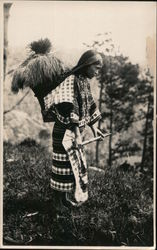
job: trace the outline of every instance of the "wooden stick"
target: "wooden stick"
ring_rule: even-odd
[[[86,145],[90,143],[101,139],[101,138],[104,139],[100,136],[96,137],[95,137],[89,140],[83,142],[82,145]],[[106,133],[108,134],[104,134],[104,138],[110,135],[112,133]]]

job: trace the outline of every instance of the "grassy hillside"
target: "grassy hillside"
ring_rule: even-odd
[[[55,202],[53,198],[53,193],[49,186],[49,180],[51,171],[52,155],[34,141],[28,139],[17,145],[12,145],[8,143],[4,143],[4,209],[4,223],[3,227],[4,245],[63,245],[94,246],[149,246],[153,245],[153,182],[149,174],[145,175],[140,173],[136,170],[125,171],[116,166],[109,168],[105,166],[104,171],[95,171],[89,167],[89,199],[82,207],[68,209],[65,207],[61,209],[60,214],[56,210]]]

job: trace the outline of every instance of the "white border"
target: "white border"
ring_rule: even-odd
[[[0,22],[1,26],[0,26],[2,31],[1,33],[0,40],[0,44],[2,44],[2,46],[0,46],[0,56],[1,54],[0,61],[0,160],[1,158],[0,163],[0,233],[1,231],[0,235],[2,235],[2,237],[0,237],[0,246],[2,246],[3,232],[3,46],[4,48],[3,40],[4,42],[3,36],[4,38],[3,29],[3,19],[4,21],[3,12],[3,3],[0,2]]]
[[[155,71],[154,86],[154,187],[153,185],[154,191],[154,218],[153,222],[154,228],[154,245],[151,247],[130,247],[126,246],[118,247],[109,247],[111,246],[104,247],[96,246],[98,247],[92,246],[91,247],[87,246],[83,247],[79,246],[45,246],[22,246],[24,245],[18,246],[12,246],[10,245],[4,246],[3,243],[3,199],[2,201],[3,195],[3,143],[3,46],[4,48],[3,39],[3,32],[1,32],[0,40],[0,44],[3,44],[0,47],[1,56],[0,61],[0,91],[1,95],[0,102],[0,134],[0,157],[1,161],[0,170],[0,202],[0,231],[1,235],[0,240],[0,247],[3,249],[56,249],[100,249],[115,250],[119,250],[123,249],[128,250],[155,250],[156,248],[156,212],[155,214],[156,208],[156,73]],[[16,1],[1,1],[0,4],[0,22],[3,28],[3,24],[4,16],[3,9],[3,4],[6,3],[11,3],[18,2],[18,0]],[[29,1],[33,2],[35,1],[28,0],[23,1],[25,2]],[[156,2],[154,1],[144,1],[147,2]],[[136,2],[141,2],[139,1],[133,1]],[[43,1],[45,0],[41,0],[39,1]],[[1,30],[3,30],[2,27]]]

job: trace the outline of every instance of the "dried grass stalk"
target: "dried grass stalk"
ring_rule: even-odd
[[[14,73],[11,85],[11,89],[13,93],[18,93],[19,90],[24,88],[25,79],[24,76],[23,71],[24,73],[24,68],[20,67],[18,67],[18,68]]]
[[[36,42],[34,42],[30,44],[30,48],[34,50],[35,51],[31,51],[31,53],[29,57],[22,63],[14,73],[12,81],[12,90],[15,94],[16,93],[21,89],[28,87],[33,88],[45,83],[53,84],[54,89],[57,85],[58,85],[63,77],[64,74],[67,70],[62,62],[52,54],[48,52],[50,52],[50,47],[51,49],[50,43],[48,39],[45,39],[45,44],[43,39]]]

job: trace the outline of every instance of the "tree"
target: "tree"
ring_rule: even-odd
[[[6,69],[7,63],[8,47],[8,28],[9,12],[12,5],[12,3],[4,3],[4,78],[5,80]]]
[[[98,34],[96,40],[90,45],[85,44],[88,47],[94,49],[98,51],[102,54],[103,61],[103,65],[99,79],[99,85],[100,89],[99,96],[99,109],[102,114],[102,120],[100,120],[98,124],[99,128],[103,128],[104,124],[104,119],[107,124],[110,133],[108,151],[109,153],[108,162],[111,167],[112,163],[112,157],[114,160],[116,155],[120,144],[122,147],[124,142],[124,146],[128,140],[122,141],[121,137],[116,145],[115,144],[113,149],[113,134],[126,131],[131,125],[134,120],[134,94],[136,89],[136,85],[138,81],[139,67],[138,65],[134,65],[128,61],[128,58],[120,54],[119,48],[116,48],[112,40],[111,36],[111,32],[107,32],[104,34]],[[99,159],[99,140],[96,145],[96,162],[98,165]],[[130,150],[133,152],[138,145],[130,145]],[[122,149],[120,154],[122,157]]]
[[[143,121],[143,126],[141,131],[138,131],[141,136],[142,136],[143,145],[141,161],[141,171],[143,171],[145,166],[147,169],[149,165],[153,166],[153,111],[154,113],[153,102],[154,98],[153,97],[153,78],[151,74],[149,69],[146,69],[141,75],[141,79],[138,83],[137,87],[138,91],[136,96],[137,104],[137,105],[141,105],[141,106],[137,119]]]
[[[134,109],[133,109],[135,101],[134,99],[134,95],[138,81],[139,68],[138,65],[134,65],[128,61],[128,58],[122,55],[116,56],[104,57],[104,67],[102,68],[100,84],[103,86],[104,92],[103,90],[102,100],[104,104],[101,111],[103,114],[103,119],[108,118],[109,122],[109,131],[111,134],[109,141],[109,157],[108,162],[111,167],[112,163],[113,153],[116,153],[119,148],[119,144],[123,144],[121,136],[118,143],[114,145],[113,149],[112,142],[112,135],[116,133],[121,133],[128,130],[134,120]],[[126,139],[123,143],[126,144]]]

